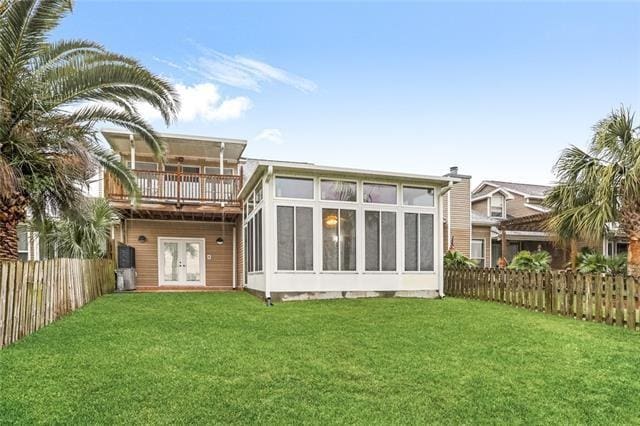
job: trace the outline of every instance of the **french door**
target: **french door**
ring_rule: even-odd
[[[204,239],[174,238],[162,238],[158,238],[159,285],[205,285]]]

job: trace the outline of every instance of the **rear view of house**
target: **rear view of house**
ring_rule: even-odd
[[[113,231],[115,241],[134,248],[138,290],[245,288],[260,297],[284,300],[392,295],[398,296],[435,297],[442,294],[443,196],[461,180],[450,175],[444,177],[318,166],[314,164],[249,160],[241,158],[247,142],[240,140],[165,134],[161,136],[168,148],[164,163],[157,162],[139,138],[126,132],[104,130],[103,135],[134,173],[141,191],[140,201],[134,204],[120,185],[107,173],[104,180],[104,195],[122,216],[122,224]]]

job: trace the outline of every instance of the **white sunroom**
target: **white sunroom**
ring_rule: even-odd
[[[457,178],[329,167],[300,163],[257,161],[240,195],[244,201],[244,285],[247,290],[269,300],[297,300],[324,298],[388,296],[412,297],[437,297],[442,294],[442,276],[443,230],[442,196],[457,182]]]

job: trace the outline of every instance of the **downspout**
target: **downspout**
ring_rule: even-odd
[[[438,294],[440,298],[445,298],[444,289],[444,257],[443,239],[441,235],[438,239],[438,246],[440,247],[438,261],[439,272],[438,277]],[[444,195],[448,193],[452,189],[454,184],[453,181],[449,181],[448,185],[440,189],[439,193],[438,204],[439,215],[441,224],[443,214],[443,199]],[[450,232],[450,195],[448,198],[448,232]],[[439,228],[442,229],[441,225]],[[450,235],[447,236],[450,238]]]
[[[271,184],[273,176],[273,166],[269,164],[265,178],[265,186],[268,191],[264,191],[264,223],[268,225],[263,227],[264,230],[270,234],[267,238],[263,238],[263,241],[275,241],[271,234],[273,226],[270,226],[273,222],[271,218],[273,208]],[[273,267],[269,259],[264,266],[265,294],[265,301],[268,307],[272,305],[271,298],[271,276]]]
[[[234,224],[233,229],[233,235],[232,242],[233,246],[232,251],[232,286],[234,290],[236,289],[237,285],[236,280],[237,282],[237,262],[236,255],[237,257],[236,236],[236,227]]]

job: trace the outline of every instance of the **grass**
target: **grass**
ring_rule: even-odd
[[[385,299],[322,301],[282,304],[269,308],[247,294],[171,294],[116,294],[103,297],[71,315],[0,352],[0,423],[274,423],[637,423],[640,404],[640,333],[599,324],[583,323],[491,303],[447,298],[443,300]]]

